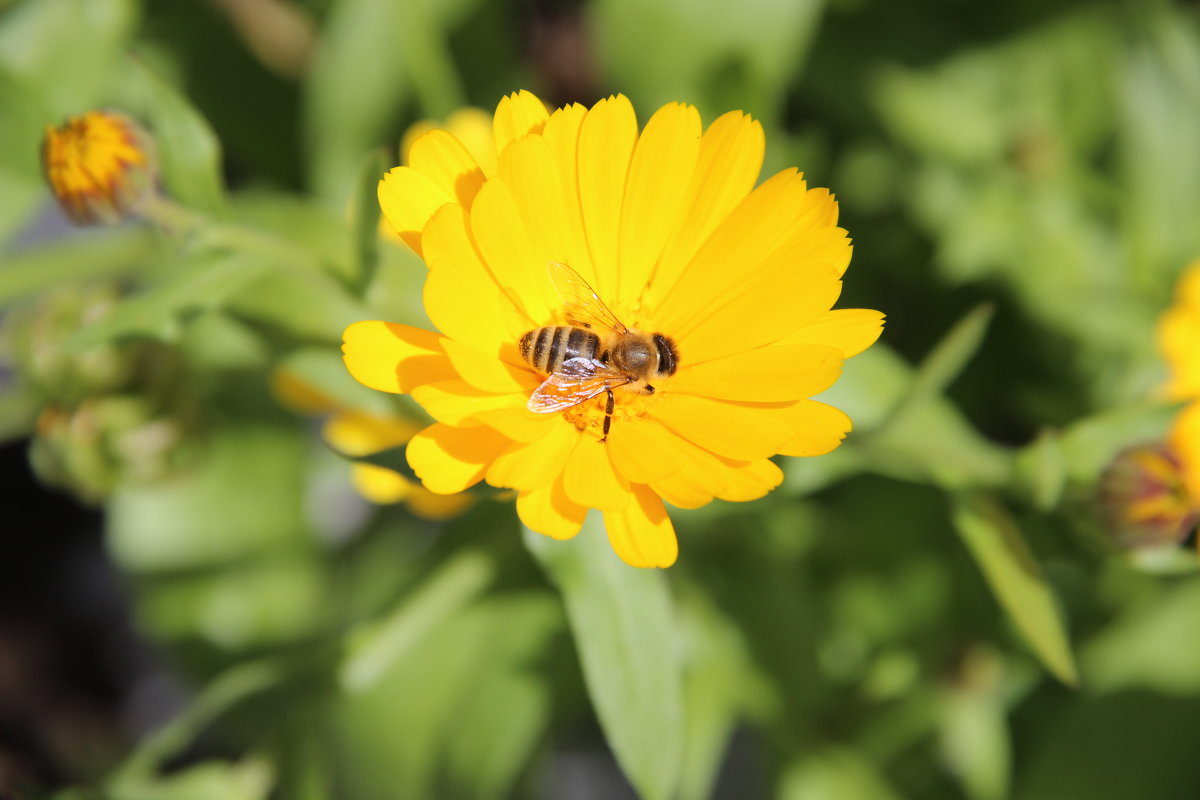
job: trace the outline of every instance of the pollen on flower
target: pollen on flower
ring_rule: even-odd
[[[47,126],[43,142],[42,155],[44,172],[57,201],[67,215],[77,224],[115,223],[134,210],[153,186],[154,160],[150,138],[134,121],[119,113],[107,111],[90,111],[82,115],[70,118],[59,127]]]
[[[549,111],[531,92],[503,97],[493,116],[494,166],[447,130],[430,130],[412,141],[406,165],[387,172],[377,188],[383,216],[428,264],[423,300],[434,331],[383,321],[357,321],[345,331],[343,351],[349,373],[369,388],[411,395],[436,422],[412,437],[405,451],[409,466],[429,490],[449,496],[481,482],[517,492],[516,511],[527,528],[560,539],[575,535],[591,508],[602,512],[612,547],[629,565],[664,568],[675,561],[679,548],[664,503],[691,509],[715,500],[756,500],[783,482],[773,456],[818,456],[837,448],[852,426],[845,413],[814,398],[835,383],[844,361],[871,346],[882,330],[883,314],[870,309],[834,309],[852,253],[847,232],[837,225],[837,204],[828,190],[811,188],[795,168],[759,181],[765,146],[761,124],[736,110],[703,126],[697,108],[679,103],[664,105],[640,127],[632,104],[623,95]],[[614,404],[605,447],[592,446],[603,437],[610,386]]]
[[[630,390],[625,387],[617,387],[614,391],[614,408],[611,425],[614,426],[644,419],[650,414],[651,408],[661,394],[657,386],[654,394],[645,394]],[[562,412],[562,416],[579,431],[594,435],[597,440],[601,438],[605,416],[606,396],[602,394],[593,400],[570,408]]]

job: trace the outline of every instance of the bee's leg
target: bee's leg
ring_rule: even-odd
[[[611,388],[606,391],[607,397],[606,401],[605,414],[602,431],[602,437],[599,441],[602,443],[606,442],[610,430],[612,418],[615,406],[615,397]]]

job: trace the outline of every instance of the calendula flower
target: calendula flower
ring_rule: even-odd
[[[404,444],[420,429],[420,425],[400,415],[384,415],[342,407],[332,398],[298,376],[285,370],[278,370],[272,377],[273,390],[282,404],[300,413],[325,417],[321,432],[331,447],[350,458],[364,458]],[[472,499],[466,495],[438,495],[413,482],[393,469],[366,462],[355,462],[351,469],[351,482],[360,495],[374,504],[387,505],[403,502],[411,512],[427,519],[444,519],[458,515],[472,504]]]
[[[1182,466],[1184,482],[1192,507],[1200,509],[1200,261],[1195,261],[1185,271],[1177,284],[1174,302],[1160,317],[1157,333],[1159,347],[1168,365],[1169,379],[1165,389],[1168,399],[1175,402],[1192,401],[1177,414],[1168,439]]]
[[[844,412],[810,398],[835,382],[844,360],[868,347],[880,334],[882,314],[868,309],[832,310],[852,250],[829,191],[809,188],[798,171],[786,169],[755,188],[765,146],[761,126],[741,112],[726,113],[704,130],[695,107],[673,103],[657,111],[640,132],[632,105],[623,95],[549,112],[536,96],[524,91],[502,99],[492,121],[498,162],[491,173],[451,133],[431,129],[412,144],[409,165],[395,168],[379,184],[382,213],[428,264],[423,301],[436,332],[379,320],[355,323],[344,332],[344,359],[351,374],[368,387],[411,394],[436,421],[408,442],[407,461],[434,493],[458,493],[480,481],[516,490],[518,515],[530,529],[559,539],[575,535],[590,508],[601,510],[612,547],[630,565],[665,567],[676,561],[677,541],[663,502],[690,509],[719,498],[742,502],[760,497],[781,483],[782,474],[771,455],[816,456],[836,448],[852,425]],[[640,346],[617,345],[632,336]]]
[[[42,147],[42,158],[45,175],[59,204],[67,215],[78,224],[115,223],[134,210],[153,186],[154,160],[150,137],[133,121],[124,115],[111,111],[91,111],[71,118],[58,127],[47,126]]]

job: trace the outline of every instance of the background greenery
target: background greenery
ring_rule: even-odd
[[[1200,795],[1194,752],[1200,733],[1200,584],[1192,548],[1120,553],[1099,524],[1098,476],[1123,447],[1162,438],[1173,411],[1156,400],[1165,372],[1154,350],[1153,324],[1182,268],[1200,252],[1200,24],[1196,4],[835,0],[484,2],[480,0],[12,0],[0,4],[0,296],[6,330],[0,379],[0,435],[23,440],[39,478],[104,513],[103,549],[117,571],[142,645],[173,686],[148,720],[85,726],[51,737],[37,718],[0,717],[0,794],[129,800],[606,797],[684,798],[1192,798]],[[377,236],[374,186],[408,124],[471,104],[487,108],[520,87],[556,104],[625,92],[644,118],[665,101],[694,102],[708,121],[729,108],[747,109],[767,127],[767,173],[793,164],[836,193],[857,249],[841,305],[882,308],[890,317],[881,343],[850,363],[828,400],[851,413],[857,428],[839,452],[813,460],[784,459],[785,485],[762,501],[673,513],[683,555],[669,572],[634,571],[616,560],[593,523],[572,543],[554,543],[519,529],[509,497],[486,492],[465,516],[440,524],[355,499],[346,461],[323,445],[311,420],[282,408],[268,387],[272,370],[285,365],[349,407],[418,412],[352,383],[336,355],[342,327],[365,317],[420,323],[421,262]],[[43,127],[95,107],[120,108],[143,122],[157,139],[165,192],[199,217],[165,230],[134,221],[108,230],[69,230],[52,204],[36,159]],[[22,499],[7,500],[5,547],[62,533],[22,519]],[[34,429],[48,408],[87,412],[66,430]],[[107,702],[128,707],[138,688]]]

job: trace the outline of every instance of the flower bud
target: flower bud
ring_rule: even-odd
[[[43,166],[46,177],[59,204],[72,221],[81,225],[115,223],[134,211],[154,186],[155,164],[152,142],[147,133],[131,119],[119,113],[108,111],[90,111],[82,115],[71,118],[58,127],[47,127],[42,149]]]
[[[1111,535],[1120,548],[1138,548],[1180,543],[1197,524],[1197,504],[1188,491],[1181,462],[1174,450],[1165,444],[1155,443],[1132,447],[1118,454],[1104,471],[1100,483],[1101,509]]]

